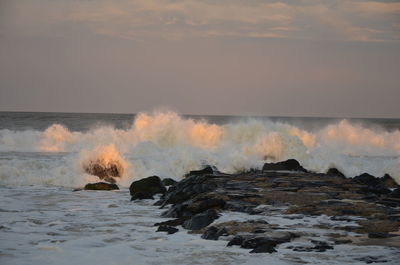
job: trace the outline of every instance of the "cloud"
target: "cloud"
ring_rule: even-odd
[[[239,37],[260,38],[326,39],[349,41],[396,41],[400,39],[398,28],[400,9],[400,3],[388,2],[326,0],[316,1],[307,0],[299,1],[273,1],[251,0],[247,1],[233,0],[206,1],[190,0],[125,0],[109,1],[105,0],[89,1],[71,1],[65,0],[51,1],[47,0],[33,1],[13,1],[15,19],[10,17],[8,23],[13,19],[14,31],[21,32],[31,32],[52,34],[62,24],[73,24],[81,26],[90,32],[101,35],[140,40],[153,39],[159,39],[210,38],[235,36]]]

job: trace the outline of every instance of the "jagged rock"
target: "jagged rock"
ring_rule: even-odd
[[[268,243],[266,244],[261,244],[257,246],[251,251],[249,252],[252,253],[270,253],[277,252],[277,251],[272,244],[268,244]]]
[[[244,236],[238,235],[240,236],[236,236],[228,242],[227,246],[240,245],[238,246],[242,245],[242,243],[246,240],[250,238],[250,236]]]
[[[358,176],[356,176],[351,180],[355,183],[371,186],[376,186],[380,184],[380,183],[379,179],[367,173],[364,173]]]
[[[336,168],[329,168],[327,172],[326,171],[326,175],[330,176],[334,176],[338,177],[345,178],[345,175]]]
[[[85,185],[84,189],[87,190],[119,190],[119,188],[116,184],[112,184],[103,182],[100,182],[96,183],[89,183]]]
[[[180,230],[176,228],[171,226],[165,225],[160,225],[156,232],[167,232],[169,234],[173,234],[179,231]]]
[[[264,171],[298,171],[307,172],[307,170],[303,168],[297,160],[293,159],[290,159],[285,161],[274,163],[265,163],[262,169]]]
[[[153,201],[154,197],[150,194],[152,193],[141,192],[137,192],[133,194],[131,198],[131,201],[138,200],[148,199],[152,199]]]
[[[381,184],[385,187],[388,188],[398,188],[399,186],[396,182],[390,175],[386,174],[385,174],[383,178],[380,179]]]
[[[214,172],[213,168],[211,168],[213,167],[208,165],[203,168],[204,169],[199,170],[195,170],[191,171],[187,174],[186,173],[186,177],[191,176],[195,176],[193,175],[197,176],[209,174],[213,174]]]
[[[400,188],[398,188],[394,190],[387,195],[393,198],[400,198]]]
[[[195,215],[191,217],[191,218],[184,222],[182,226],[186,229],[191,230],[198,230],[203,228],[207,226],[213,222],[213,221],[219,217],[218,213],[214,210],[211,210],[211,209],[204,212]]]
[[[201,237],[204,239],[211,240],[218,240],[219,237],[224,235],[228,235],[227,230],[224,228],[222,228],[218,229],[217,227],[213,226],[212,226],[206,230]]]
[[[182,180],[175,185],[170,187],[167,194],[161,200],[161,206],[163,207],[167,204],[173,204],[180,203],[192,198],[198,194],[208,192],[213,190],[218,186],[213,182],[207,183],[207,178],[205,175],[199,176],[193,175],[195,176],[190,176]]]
[[[152,176],[136,181],[132,182],[129,189],[130,191],[131,196],[134,196],[135,193],[139,193],[147,194],[151,196],[152,196],[158,193],[165,193],[166,189],[158,176]]]
[[[115,178],[121,177],[123,173],[123,168],[121,164],[117,161],[116,160],[113,164],[103,165],[98,161],[94,161],[96,162],[91,162],[87,165],[84,168],[85,172],[89,174],[94,175],[107,182],[113,183],[117,183],[116,182]]]
[[[175,183],[179,183],[178,182],[171,178],[166,178],[162,180],[162,184],[165,186],[171,186],[177,184]]]

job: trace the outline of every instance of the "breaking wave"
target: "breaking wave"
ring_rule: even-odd
[[[117,180],[120,185],[127,186],[132,180],[154,175],[178,179],[191,170],[197,169],[206,164],[215,165],[219,170],[230,173],[261,167],[267,161],[277,161],[292,158],[298,159],[305,168],[318,172],[326,172],[328,168],[335,167],[350,177],[366,172],[378,176],[388,173],[400,183],[400,130],[388,132],[382,129],[372,129],[344,120],[313,131],[307,131],[286,123],[254,119],[246,119],[237,122],[220,125],[208,123],[204,120],[197,121],[184,118],[173,112],[155,112],[153,113],[141,113],[136,116],[131,127],[127,129],[117,129],[111,126],[100,126],[84,132],[72,131],[60,124],[54,124],[43,131],[28,130],[22,131],[0,130],[0,169],[0,183],[11,184],[45,184],[67,186],[78,186],[90,181],[97,181],[97,177],[87,174],[84,169],[88,162],[95,160],[106,164],[112,161],[118,161],[122,178]]]

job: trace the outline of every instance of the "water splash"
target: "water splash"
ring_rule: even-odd
[[[0,151],[47,152],[53,153],[66,152],[63,163],[57,162],[61,172],[70,172],[65,174],[59,174],[41,169],[34,165],[42,161],[32,159],[32,163],[23,163],[16,158],[14,167],[1,160],[0,169],[5,170],[0,175],[1,182],[9,183],[13,176],[30,175],[30,183],[34,178],[35,172],[41,172],[36,179],[39,184],[44,178],[48,183],[52,178],[71,178],[63,181],[55,180],[50,184],[71,185],[96,179],[86,173],[84,169],[92,160],[104,164],[117,163],[124,177],[117,183],[128,186],[131,180],[156,175],[178,179],[191,170],[196,169],[205,164],[213,164],[222,171],[231,173],[252,168],[260,168],[265,161],[276,161],[291,158],[299,160],[305,168],[319,172],[324,172],[330,167],[335,167],[350,177],[366,172],[380,177],[387,173],[400,181],[400,130],[390,132],[379,129],[366,128],[359,124],[353,124],[346,120],[326,126],[314,131],[307,131],[286,123],[254,119],[249,119],[220,125],[209,123],[204,120],[197,121],[184,118],[173,112],[140,113],[136,116],[130,128],[124,129],[116,129],[110,126],[100,126],[84,132],[74,132],[59,124],[55,124],[43,131],[20,131],[0,130]],[[50,169],[51,159],[40,167]],[[21,172],[20,166],[27,167]]]

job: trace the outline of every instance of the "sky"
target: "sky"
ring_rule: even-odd
[[[26,111],[132,113],[167,108],[183,114],[346,117],[400,118],[400,1],[332,0],[299,0],[293,1],[245,0],[111,0],[0,0],[0,111]]]

